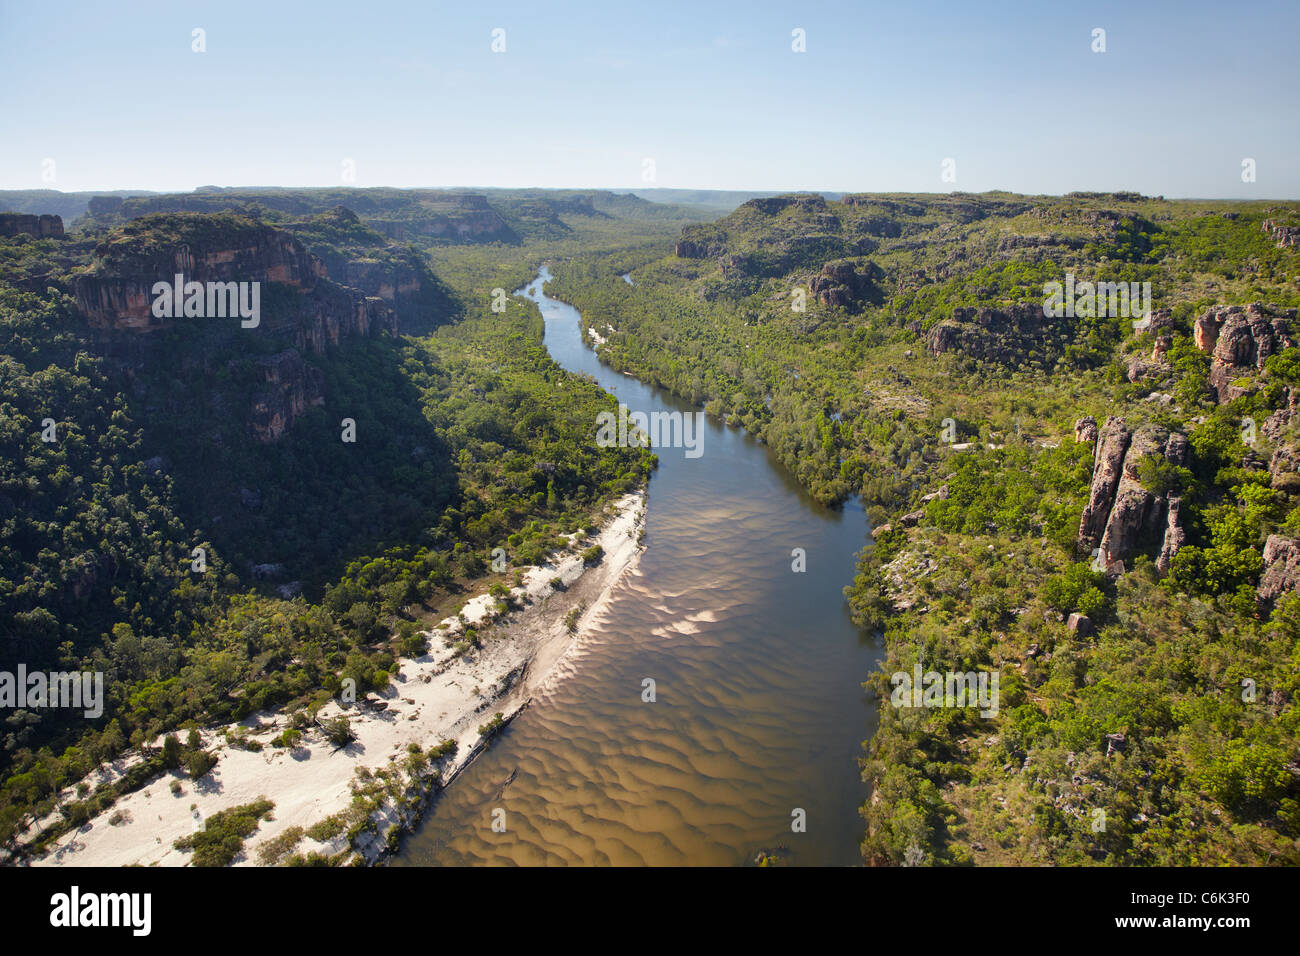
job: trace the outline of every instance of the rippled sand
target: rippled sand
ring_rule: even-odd
[[[873,713],[859,685],[874,668],[879,649],[850,623],[841,590],[853,575],[853,555],[866,542],[866,519],[855,505],[836,513],[812,505],[764,448],[739,432],[710,423],[700,459],[662,449],[660,469],[650,484],[646,551],[637,570],[620,581],[590,638],[573,654],[528,711],[442,795],[395,861],[395,865],[466,864],[743,864],[761,850],[780,850],[796,864],[856,864],[863,823],[856,810],[866,796],[856,765]],[[546,300],[547,345],[561,364],[619,385],[619,397],[635,410],[683,406],[601,366],[579,340],[576,312]],[[808,572],[791,571],[792,548],[806,550]],[[791,832],[792,810],[806,810],[807,833]],[[656,701],[642,701],[644,678],[655,680]],[[506,811],[506,832],[492,831],[496,808]]]

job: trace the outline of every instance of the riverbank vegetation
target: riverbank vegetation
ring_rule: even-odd
[[[1285,242],[1300,213],[1293,205],[1164,201],[1125,193],[1028,198],[998,193],[975,196],[859,196],[832,203],[812,195],[753,201],[717,223],[686,228],[672,252],[654,259],[592,254],[558,265],[552,289],[607,336],[600,355],[612,366],[674,392],[762,438],[818,500],[833,503],[861,494],[876,530],[847,593],[856,620],[883,635],[885,661],[866,683],[879,702],[879,728],[866,746],[863,860],[873,864],[1262,864],[1300,861],[1300,713],[1295,706],[1300,659],[1300,601],[1290,584],[1275,601],[1259,597],[1265,540],[1300,531],[1300,504],[1288,459],[1294,347],[1248,371],[1230,369],[1235,396],[1213,390],[1215,358],[1196,344],[1195,320],[1212,308],[1270,302],[1278,315],[1300,304],[1295,245]],[[1099,574],[1079,540],[1081,516],[1090,501],[1096,440],[1075,422],[1113,417],[1188,437],[1184,460],[1153,456],[1131,463],[1138,485],[1160,505],[1177,496],[1186,540],[1165,574],[1155,567],[1161,537],[1140,536],[1119,570]],[[994,718],[961,708],[894,708],[889,676],[919,663],[936,671],[997,671],[1002,703]],[[1150,327],[1135,327],[1130,314],[1044,317],[1044,285],[1068,275],[1080,281],[1151,282],[1155,315]],[[1281,423],[1256,439],[1266,420]]]
[[[267,707],[301,712],[297,733],[311,732],[310,715],[351,681],[358,695],[385,687],[399,655],[423,652],[422,626],[456,610],[469,595],[568,544],[563,536],[593,525],[608,503],[645,482],[654,458],[639,449],[598,450],[589,439],[593,421],[614,402],[593,383],[562,371],[542,346],[543,324],[534,304],[517,298],[494,312],[494,288],[514,289],[531,278],[540,259],[588,240],[597,248],[644,243],[679,228],[682,219],[629,221],[575,213],[557,241],[420,249],[438,283],[430,301],[448,310],[423,322],[427,335],[344,339],[311,357],[324,401],[306,407],[276,441],[258,441],[243,419],[260,383],[248,374],[243,338],[181,330],[158,332],[164,344],[89,329],[72,296],[75,273],[89,264],[94,242],[0,239],[0,620],[5,621],[2,670],[103,672],[103,715],[27,707],[0,714],[0,836],[10,852],[30,852],[16,841],[29,820],[47,815],[63,792],[106,761],[119,761],[112,783],[82,784],[63,803],[67,820],[83,820],[166,768],[159,735],[243,718]],[[351,261],[383,237],[337,213],[303,220],[301,214],[269,217],[325,260]],[[414,253],[382,245],[372,260],[396,269]],[[353,420],[356,442],[339,440],[343,418]],[[35,849],[67,829],[47,826]],[[267,308],[293,305],[276,291]]]

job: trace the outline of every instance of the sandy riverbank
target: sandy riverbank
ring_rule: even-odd
[[[261,713],[234,725],[207,728],[201,734],[204,747],[218,755],[220,761],[206,777],[194,782],[179,772],[164,774],[58,841],[35,865],[103,866],[187,864],[191,853],[174,849],[172,842],[197,830],[213,813],[265,797],[275,803],[273,817],[247,839],[237,865],[258,865],[260,849],[298,826],[305,830],[346,813],[354,802],[354,783],[370,789],[375,808],[368,814],[372,823],[350,841],[346,829],[328,838],[303,837],[284,853],[360,854],[367,863],[382,856],[390,834],[416,820],[430,785],[420,768],[409,765],[410,745],[425,751],[445,740],[457,741],[456,755],[440,763],[441,782],[444,787],[479,753],[483,742],[478,728],[500,712],[507,721],[515,716],[556,673],[559,662],[579,643],[606,603],[612,587],[639,559],[646,493],[640,491],[616,502],[600,533],[591,539],[605,550],[602,562],[587,568],[578,553],[559,555],[550,564],[526,570],[523,587],[511,591],[524,605],[491,628],[481,647],[457,656],[451,636],[463,629],[458,618],[448,618],[430,632],[429,654],[400,661],[400,672],[382,696],[382,708],[332,701],[317,714],[322,721],[345,714],[356,739],[337,750],[318,728],[305,731],[300,746],[290,750],[268,744],[290,725],[287,713]],[[469,625],[480,623],[496,600],[484,594],[470,601],[460,614]],[[240,728],[265,746],[258,752],[229,745],[226,734]],[[130,764],[125,760],[116,768],[102,767],[94,781],[110,779]],[[572,633],[565,619],[577,608],[584,608]],[[565,586],[558,591],[549,583],[558,575]]]

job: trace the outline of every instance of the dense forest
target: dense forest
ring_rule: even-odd
[[[687,227],[667,256],[650,249],[577,256],[557,267],[553,293],[576,305],[606,340],[600,355],[611,365],[675,392],[763,439],[817,499],[831,504],[861,494],[875,529],[847,595],[858,622],[883,634],[887,659],[866,684],[879,700],[880,726],[866,746],[865,862],[876,864],[1200,864],[1300,862],[1300,601],[1292,556],[1300,528],[1295,459],[1297,255],[1295,205],[1167,201],[1129,193],[1034,197],[992,194],[846,196],[834,203],[814,194],[752,200],[716,223]],[[995,671],[1001,675],[1001,708],[988,720],[968,709],[891,707],[889,676],[919,663],[938,671]],[[1068,277],[1092,283],[1150,283],[1151,314],[1086,308],[1056,318],[1045,314],[1045,287]]]
[[[277,707],[310,715],[352,678],[360,692],[385,687],[397,657],[421,653],[427,624],[457,611],[467,598],[569,543],[561,535],[592,527],[608,502],[645,482],[655,458],[641,449],[597,449],[588,439],[592,421],[614,402],[593,383],[561,371],[542,346],[543,323],[535,305],[519,297],[494,310],[494,289],[520,287],[554,248],[543,241],[450,245],[430,264],[435,240],[395,243],[345,208],[318,209],[314,203],[263,217],[240,202],[200,212],[147,210],[47,239],[10,227],[0,246],[0,670],[97,671],[105,674],[104,714],[35,708],[5,710],[0,736],[0,841],[27,853],[111,805],[116,797],[182,761],[206,771],[210,758],[178,743],[175,733]],[[252,249],[262,250],[264,283],[262,322],[252,333],[220,321],[177,322],[142,335],[101,315],[100,303],[127,301],[137,279],[174,254],[221,264]],[[560,229],[562,247],[657,241],[681,228],[683,217],[618,220],[616,213],[578,207]],[[78,784],[99,763],[131,753],[141,758],[112,786]],[[48,814],[60,789],[77,786],[33,848],[11,842],[30,821]],[[494,548],[507,552],[507,573],[491,568]]]
[[[104,672],[105,713],[7,709],[0,735],[0,839],[8,843],[74,786],[38,848],[167,767],[211,765],[188,731],[275,706],[310,716],[351,677],[361,690],[383,688],[399,657],[421,652],[425,627],[507,577],[491,570],[492,549],[505,547],[511,569],[538,562],[654,469],[648,451],[596,449],[589,431],[614,399],[550,361],[535,305],[511,294],[551,260],[554,294],[580,308],[609,365],[676,393],[765,441],[816,499],[830,505],[861,495],[874,527],[846,596],[857,622],[882,634],[887,657],[865,686],[879,701],[879,728],[866,744],[863,860],[872,864],[1203,864],[1300,862],[1300,595],[1300,363],[1295,205],[1167,201],[1133,194],[755,197],[722,218],[602,192],[489,191],[483,196],[400,190],[208,190],[182,196],[87,197],[87,214],[62,237],[6,229],[0,244],[0,667]],[[169,256],[219,264],[261,249],[265,316],[255,336],[230,323],[114,324],[122,306]],[[996,717],[960,708],[893,708],[889,676],[920,663],[941,671],[998,671],[1002,697]],[[1150,288],[1150,316],[1092,307],[1045,315],[1045,289],[1066,280]],[[79,783],[96,765],[129,754],[139,760],[110,787]]]

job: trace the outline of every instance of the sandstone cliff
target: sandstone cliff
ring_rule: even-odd
[[[1292,345],[1291,330],[1296,318],[1297,309],[1282,309],[1256,302],[1244,307],[1239,305],[1209,309],[1195,322],[1194,337],[1198,349],[1211,353],[1210,385],[1218,402],[1226,402],[1247,393],[1249,389],[1235,383],[1241,378],[1252,378],[1261,372],[1268,357]]]
[[[47,238],[64,238],[64,230],[62,218],[57,215],[42,215],[0,212],[0,237],[10,237],[18,235],[28,235],[38,239]]]
[[[91,270],[75,278],[74,288],[77,306],[92,327],[112,333],[149,333],[183,322],[211,322],[223,320],[161,318],[153,315],[154,285],[182,274],[187,282],[251,282],[284,287],[298,294],[271,302],[257,328],[248,331],[287,336],[296,346],[318,354],[347,336],[397,332],[396,314],[382,299],[326,280],[326,267],[291,234],[246,217],[184,215],[143,218],[130,223],[118,234],[98,246]]]
[[[1150,455],[1177,466],[1187,465],[1189,447],[1186,437],[1149,423],[1131,432],[1122,418],[1109,417],[1098,435],[1094,459],[1094,472],[1089,499],[1082,515],[1077,543],[1081,553],[1091,554],[1099,550],[1097,564],[1109,573],[1122,573],[1125,561],[1138,552],[1145,541],[1163,535],[1158,562],[1163,572],[1186,539],[1181,523],[1181,500],[1175,496],[1160,494],[1144,486],[1139,473],[1140,462]],[[1091,418],[1076,423],[1076,436],[1092,433]]]
[[[825,305],[855,309],[867,303],[878,303],[883,300],[883,295],[875,283],[884,273],[871,261],[846,259],[829,262],[810,281],[809,286],[812,296]]]
[[[257,360],[255,366],[264,386],[253,396],[248,423],[255,437],[264,442],[275,441],[292,425],[293,421],[310,407],[323,405],[325,401],[323,376],[320,370],[306,363],[297,349],[288,349],[273,356]]]
[[[950,319],[943,320],[932,326],[925,335],[927,349],[934,356],[956,351],[974,358],[1004,362],[1027,358],[1033,355],[1046,356],[1049,352],[1045,345],[1057,338],[1057,320],[1044,316],[1041,304],[1023,304],[997,308],[954,308]]]
[[[1288,592],[1300,590],[1300,542],[1286,536],[1274,534],[1268,537],[1263,552],[1265,568],[1257,588],[1257,599],[1266,607]]]
[[[74,278],[75,301],[91,327],[100,332],[105,352],[130,368],[166,361],[174,364],[178,374],[203,382],[212,402],[246,404],[239,416],[252,436],[263,442],[278,440],[307,409],[325,403],[324,376],[305,356],[321,357],[348,339],[397,333],[397,314],[389,301],[327,279],[325,266],[291,234],[253,219],[225,214],[212,216],[186,214],[136,219],[97,247],[90,269]],[[172,281],[178,272],[188,281],[260,283],[261,314],[256,327],[242,328],[239,318],[159,318],[152,313],[154,283]],[[230,370],[248,369],[248,377],[234,376],[245,390],[227,397],[210,389],[214,360],[223,355]],[[184,323],[193,333],[182,352],[162,356],[152,344],[158,333]],[[401,281],[386,289],[382,275],[362,276],[397,298]]]

